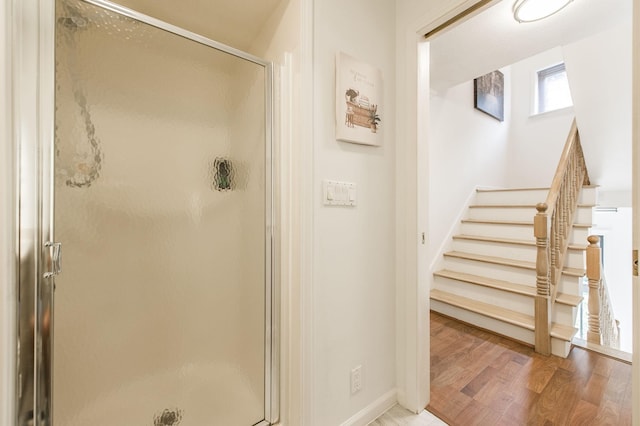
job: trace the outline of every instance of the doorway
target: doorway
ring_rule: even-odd
[[[429,242],[429,208],[438,208],[431,205],[428,199],[428,179],[424,179],[423,172],[427,167],[429,155],[419,155],[416,162],[416,153],[428,152],[428,123],[416,119],[429,110],[429,86],[418,83],[429,77],[429,43],[425,41],[424,34],[450,21],[473,5],[483,2],[473,1],[451,7],[436,5],[432,7],[425,6],[420,10],[408,7],[401,9],[401,18],[408,26],[405,39],[401,39],[400,62],[399,72],[408,82],[399,95],[398,105],[402,112],[399,127],[405,130],[400,134],[406,137],[407,143],[397,153],[403,168],[398,172],[399,188],[408,188],[418,194],[416,198],[406,202],[402,199],[399,204],[400,214],[411,220],[410,232],[400,236],[400,246],[407,254],[410,273],[423,277],[409,282],[407,291],[414,291],[421,297],[404,304],[407,308],[419,313],[413,317],[424,318],[430,306],[421,299],[429,287],[429,258],[430,249],[415,244],[415,235],[426,235]],[[428,389],[422,385],[428,384],[428,337],[412,328],[412,322],[408,321],[409,344],[398,346],[410,348],[415,344],[419,349],[418,360],[410,359],[407,377],[427,377],[419,382],[418,390],[409,389],[409,394],[416,399],[418,403],[428,400]],[[634,390],[639,390],[638,371],[635,372]],[[635,291],[634,300],[634,312],[637,312],[638,295]],[[410,402],[406,405],[414,408],[420,407],[412,399],[408,398]],[[421,262],[413,260],[423,253],[426,255]],[[418,205],[418,212],[414,213],[416,200]],[[638,352],[634,350],[634,358],[638,358]],[[415,16],[420,14],[422,18],[416,20]],[[402,107],[404,100],[408,107]],[[638,77],[635,70],[634,81]],[[634,134],[634,141],[638,136]],[[637,156],[635,149],[633,156]],[[406,34],[400,31],[401,36]]]

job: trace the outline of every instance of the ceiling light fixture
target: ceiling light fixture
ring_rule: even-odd
[[[541,20],[551,16],[564,8],[574,0],[516,0],[513,7],[513,13],[515,20],[521,23],[533,22]]]

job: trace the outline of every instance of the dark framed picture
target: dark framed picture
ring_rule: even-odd
[[[502,122],[504,119],[504,76],[501,72],[496,70],[480,77],[474,79],[474,107],[479,110]]]

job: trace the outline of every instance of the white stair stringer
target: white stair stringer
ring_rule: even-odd
[[[433,310],[530,345],[534,345],[534,304],[536,289],[536,268],[535,263],[537,252],[533,230],[536,202],[545,199],[548,189],[544,188],[517,190],[478,190],[475,201],[470,204],[460,226],[460,233],[452,237],[451,250],[443,254],[442,269],[434,273],[433,288],[431,292],[431,306]],[[566,358],[571,347],[571,340],[577,331],[574,326],[580,301],[580,280],[585,272],[585,249],[597,193],[595,187],[587,187],[581,192],[578,210],[575,215],[564,266],[558,285],[558,292],[552,313],[552,354]]]

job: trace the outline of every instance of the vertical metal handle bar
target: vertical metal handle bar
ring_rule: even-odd
[[[45,247],[54,249],[51,256],[51,271],[44,274],[44,278],[50,278],[59,274],[62,272],[61,263],[62,259],[61,258],[61,250],[62,244],[59,242],[46,242]]]

